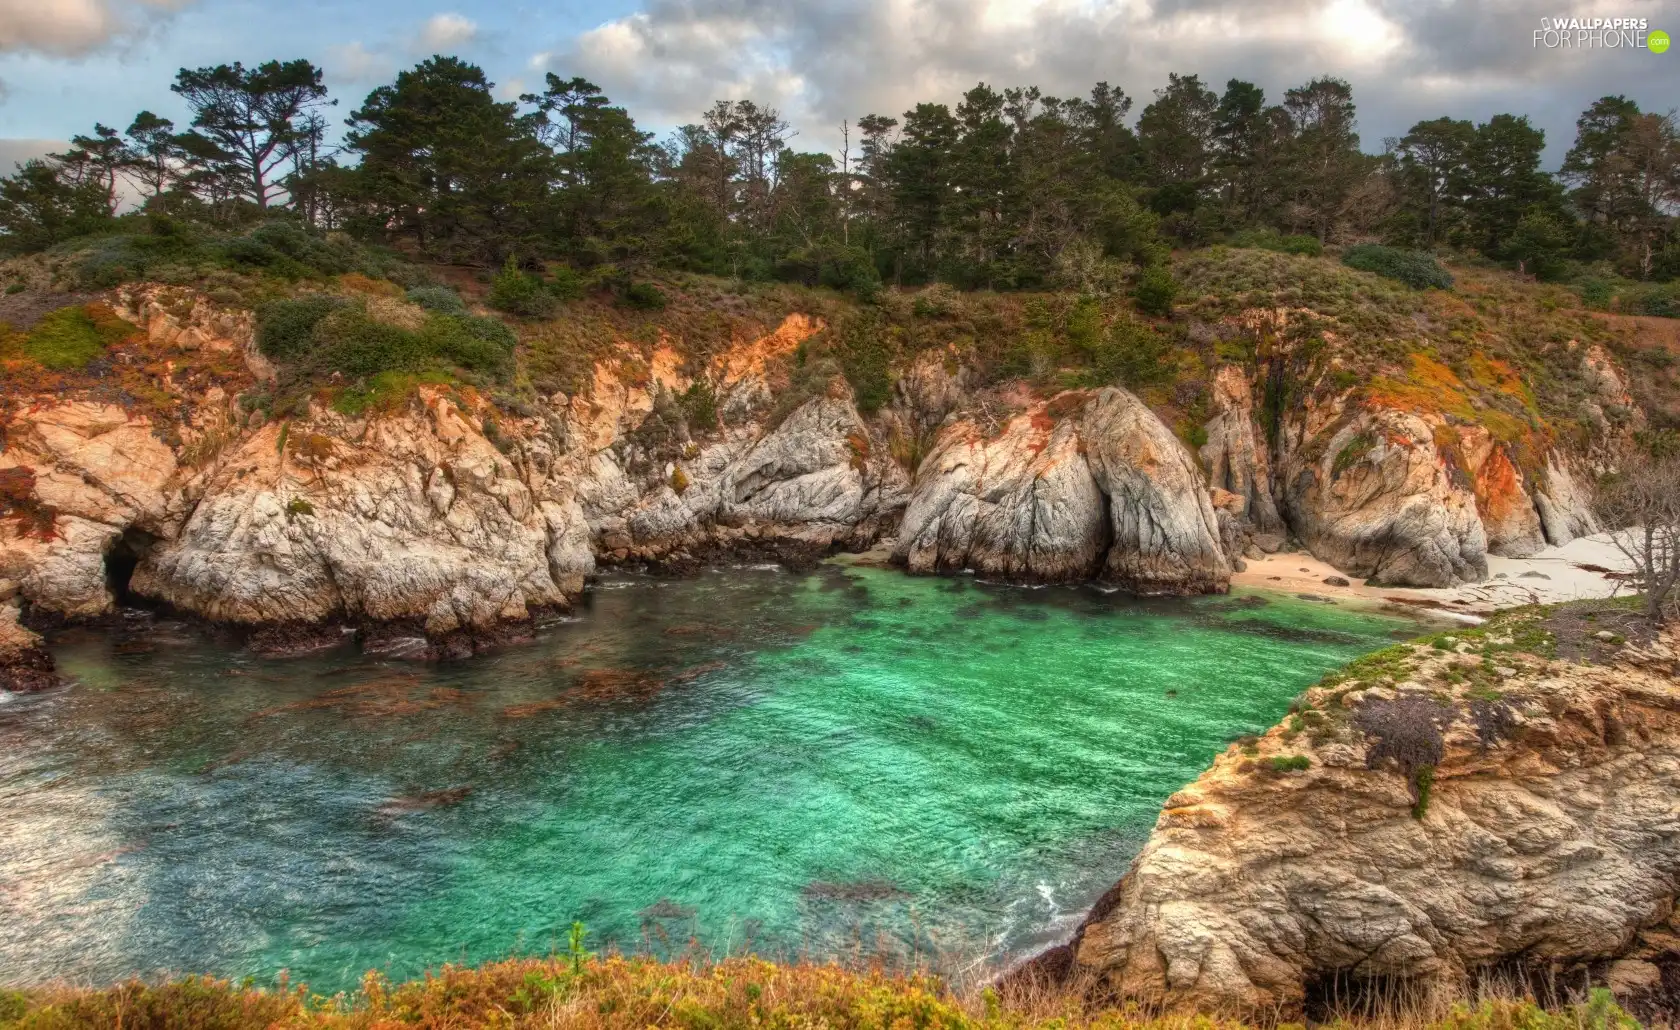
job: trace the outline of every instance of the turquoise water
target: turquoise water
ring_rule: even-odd
[[[586,923],[591,947],[667,954],[691,946],[790,957],[878,956],[963,966],[1006,960],[1060,937],[1126,868],[1166,798],[1234,737],[1275,723],[1295,694],[1325,671],[1416,627],[1398,620],[1294,598],[1249,596],[1147,603],[1080,588],[1028,590],[830,564],[807,576],[763,569],[716,569],[692,579],[609,578],[590,592],[573,617],[546,625],[535,642],[464,662],[433,665],[366,659],[351,648],[291,661],[262,660],[180,625],[133,613],[125,632],[73,631],[54,643],[69,689],[0,701],[0,982],[99,981],[190,970],[269,981],[281,968],[323,993],[352,988],[367,968],[407,977],[438,963],[550,950],[574,919]]]

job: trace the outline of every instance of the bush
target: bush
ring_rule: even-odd
[[[1590,308],[1603,309],[1609,306],[1614,295],[1614,288],[1611,282],[1598,278],[1584,280],[1576,285],[1576,290],[1581,299],[1582,304]]]
[[[1162,318],[1171,314],[1178,287],[1169,270],[1164,266],[1154,266],[1142,270],[1132,292],[1132,296],[1139,309],[1145,313]]]
[[[317,324],[330,314],[344,306],[344,302],[336,298],[320,295],[268,302],[257,309],[256,341],[259,352],[269,359],[277,361],[293,361],[308,353],[313,345],[313,332]]]
[[[312,335],[312,347],[307,360],[313,370],[324,373],[337,372],[354,379],[371,377],[386,371],[417,370],[432,351],[421,333],[373,320],[361,307],[345,306],[329,314],[315,325]]]
[[[509,327],[496,318],[449,314],[430,317],[421,331],[429,353],[466,369],[501,376],[510,371],[518,339]]]
[[[1624,313],[1671,318],[1680,318],[1680,284],[1649,285],[1637,287],[1626,292],[1619,298],[1619,307]]]
[[[116,316],[109,307],[100,304],[60,308],[43,317],[23,339],[21,350],[24,355],[47,368],[64,371],[81,369],[103,354],[111,344],[121,341],[134,331],[134,327]]]
[[[530,317],[545,317],[553,312],[555,304],[554,299],[539,278],[521,271],[516,260],[510,256],[500,272],[494,277],[488,297],[490,306],[513,314]]]
[[[505,380],[512,371],[517,337],[498,319],[460,314],[430,314],[418,328],[405,328],[371,318],[365,306],[330,297],[314,296],[268,303],[258,309],[257,344],[262,354],[309,375],[341,374],[354,380],[367,380],[385,373],[416,373],[441,363]]]
[[[845,377],[852,388],[858,410],[866,415],[875,412],[890,399],[893,382],[891,367],[893,351],[887,330],[880,317],[871,310],[866,309],[841,326],[835,339],[835,354]]]
[[[1275,773],[1286,773],[1304,771],[1311,767],[1311,759],[1306,755],[1279,755],[1270,757],[1268,764],[1271,771]]]
[[[680,395],[679,401],[689,428],[707,431],[714,430],[718,427],[718,418],[715,392],[711,385],[703,380],[697,380],[685,391]]]
[[[467,307],[455,290],[442,286],[422,286],[408,290],[406,294],[407,300],[429,311],[444,314],[465,314]]]
[[[1429,698],[1409,693],[1390,701],[1375,699],[1366,701],[1356,712],[1355,722],[1359,729],[1377,740],[1367,750],[1366,766],[1377,770],[1385,761],[1394,760],[1407,780],[1414,800],[1414,818],[1421,818],[1427,807],[1435,767],[1445,755],[1444,727],[1451,722],[1452,713],[1448,706]]]
[[[559,300],[568,302],[581,299],[586,291],[586,282],[583,276],[570,266],[562,265],[552,270],[552,280],[546,285],[549,292]]]
[[[1415,289],[1437,288],[1450,289],[1453,283],[1452,275],[1444,269],[1431,254],[1372,244],[1349,247],[1343,254],[1342,263],[1351,268],[1376,274],[1399,281]]]
[[[1267,250],[1276,252],[1314,257],[1323,256],[1323,246],[1316,237],[1309,235],[1281,235],[1271,230],[1250,230],[1236,234],[1231,240],[1231,246]]]
[[[1090,351],[1091,368],[1078,385],[1097,387],[1118,384],[1134,389],[1165,381],[1172,376],[1173,367],[1169,359],[1171,350],[1168,338],[1150,325],[1128,318],[1121,318],[1099,339]]]
[[[668,302],[665,294],[654,284],[647,282],[633,282],[622,291],[620,300],[623,305],[634,310],[650,311],[664,309]]]

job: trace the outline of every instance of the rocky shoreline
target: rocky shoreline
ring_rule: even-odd
[[[1612,602],[1577,602],[1556,607],[1515,609],[1477,627],[1387,649],[1353,663],[1303,695],[1288,718],[1262,736],[1236,742],[1198,779],[1167,799],[1153,832],[1126,876],[1095,905],[1069,941],[1013,972],[1011,984],[1054,983],[1106,1000],[1125,999],[1155,1010],[1299,1019],[1330,985],[1347,997],[1366,991],[1459,994],[1490,974],[1532,985],[1602,983],[1651,1014],[1673,1016],[1672,976],[1680,973],[1680,929],[1674,905],[1680,878],[1680,643],[1673,628],[1655,633],[1633,609]]]
[[[795,388],[788,365],[823,323],[802,314],[697,363],[662,340],[595,362],[587,388],[512,410],[458,385],[422,385],[396,405],[348,414],[320,401],[281,417],[256,403],[276,373],[256,350],[252,317],[171,287],[131,287],[112,296],[113,308],[173,359],[217,370],[199,379],[161,376],[151,407],[100,388],[7,399],[0,419],[0,690],[40,690],[55,682],[51,656],[32,626],[104,619],[128,598],[242,632],[255,652],[278,657],[336,645],[351,631],[368,652],[417,659],[460,658],[522,638],[543,613],[565,611],[599,568],[641,568],[680,574],[723,560],[775,561],[800,569],[836,551],[878,549],[910,574],[963,572],[1021,583],[1103,582],[1140,594],[1220,593],[1247,570],[1311,554],[1311,577],[1347,590],[1448,589],[1488,579],[1490,555],[1521,559],[1598,531],[1581,483],[1608,439],[1522,467],[1487,431],[1345,392],[1263,420],[1264,386],[1235,364],[1220,368],[1208,420],[1186,435],[1125,389],[977,392],[954,357],[926,353],[899,377],[885,406],[865,414],[843,377]],[[1565,967],[1680,943],[1680,924],[1670,923],[1680,864],[1680,710],[1672,635],[1593,653],[1592,666],[1557,660],[1558,631],[1496,619],[1440,648],[1415,644],[1375,655],[1306,695],[1287,723],[1232,749],[1170,801],[1134,869],[1096,907],[1072,940],[1024,972],[1165,1009],[1300,1014],[1314,983],[1338,975],[1455,983],[1511,956]],[[1619,372],[1596,347],[1581,354],[1602,406],[1633,407]],[[1385,710],[1417,738],[1389,749],[1368,724]],[[712,425],[680,406],[698,388],[716,403]]]
[[[1543,480],[1531,483],[1487,432],[1342,393],[1263,426],[1264,386],[1235,364],[1219,368],[1211,411],[1190,445],[1139,397],[1116,387],[1035,396],[1021,386],[983,392],[951,354],[926,352],[898,377],[887,404],[865,414],[842,377],[796,387],[788,375],[801,345],[825,327],[818,318],[789,314],[775,330],[695,361],[668,343],[628,344],[595,364],[585,389],[507,410],[467,387],[423,385],[401,402],[347,414],[318,399],[283,417],[262,404],[277,371],[256,350],[254,318],[177,287],[136,286],[114,292],[111,307],[141,330],[147,359],[164,369],[145,403],[92,379],[81,388],[7,399],[0,413],[0,577],[17,585],[5,604],[32,619],[96,619],[122,594],[217,624],[266,628],[270,638],[308,637],[307,626],[390,626],[426,637],[428,654],[465,654],[477,639],[505,639],[540,610],[565,608],[600,566],[652,567],[679,572],[721,560],[776,560],[800,567],[828,553],[893,542],[893,561],[914,574],[963,571],[1025,583],[1101,581],[1141,594],[1222,593],[1245,563],[1296,545],[1348,575],[1378,586],[1446,587],[1487,577],[1487,554],[1525,555],[1597,529],[1574,470],[1586,458],[1550,451]],[[1582,355],[1605,406],[1632,404],[1610,359],[1595,347]],[[33,643],[16,653],[14,682],[43,682]],[[698,389],[713,401],[711,425],[681,406]],[[925,441],[925,458],[906,451],[911,440]]]

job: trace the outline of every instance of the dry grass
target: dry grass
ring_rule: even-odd
[[[1002,992],[987,986],[960,992],[927,973],[844,969],[837,965],[779,964],[748,957],[716,962],[558,956],[504,961],[473,968],[446,966],[422,979],[394,985],[370,973],[357,995],[326,998],[286,985],[267,991],[196,977],[156,986],[134,982],[102,990],[50,989],[19,994],[0,992],[0,1028],[7,1030],[78,1030],[121,1026],[124,1030],[302,1028],[377,1030],[396,1028],[540,1027],[585,1030],[804,1028],[828,1030],[1236,1030],[1244,1022],[1207,1015],[1151,1015],[1130,1007],[1091,1007],[1068,991]],[[1601,992],[1550,1012],[1505,987],[1495,984],[1468,1000],[1434,992],[1369,995],[1325,1012],[1327,1023],[1378,1030],[1575,1030],[1636,1025]]]

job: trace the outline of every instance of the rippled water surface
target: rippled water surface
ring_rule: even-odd
[[[1164,800],[1235,736],[1273,724],[1297,692],[1329,669],[1411,628],[1393,619],[1293,598],[1249,596],[1146,603],[1084,589],[1024,590],[829,564],[810,576],[755,569],[714,570],[691,580],[609,579],[590,592],[574,618],[545,626],[536,642],[465,662],[431,665],[366,659],[350,648],[299,660],[262,660],[182,626],[138,617],[126,633],[77,631],[55,642],[69,689],[0,699],[0,982],[95,981],[184,970],[269,980],[282,968],[322,992],[351,988],[370,967],[404,977],[441,962],[549,950],[575,918],[589,926],[591,946],[664,952],[697,938],[706,948],[818,957],[881,951],[968,961],[1019,954],[1061,934],[1126,867]]]

